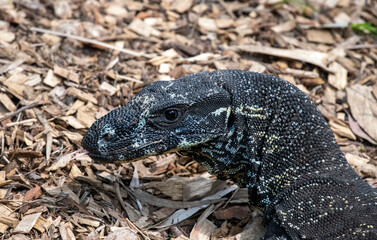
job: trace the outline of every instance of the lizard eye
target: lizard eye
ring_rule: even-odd
[[[174,126],[184,119],[187,114],[187,112],[188,108],[186,106],[182,105],[176,105],[174,106],[168,107],[157,111],[153,114],[151,115],[150,120],[160,127],[172,127]]]
[[[167,109],[164,113],[164,115],[166,119],[166,120],[170,121],[174,121],[178,119],[180,114],[179,115],[179,111],[176,109]]]

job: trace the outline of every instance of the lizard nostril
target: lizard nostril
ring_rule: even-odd
[[[105,133],[107,134],[102,135],[101,140],[107,141],[111,140],[112,136],[113,135],[109,133]]]

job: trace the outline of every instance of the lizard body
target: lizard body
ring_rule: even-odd
[[[83,139],[82,144],[92,158],[104,161],[131,161],[137,158],[164,153],[170,151],[183,151],[201,164],[211,173],[222,179],[229,178],[242,187],[248,187],[250,202],[264,210],[268,228],[265,239],[377,239],[377,192],[356,174],[348,163],[338,146],[329,127],[316,107],[308,97],[293,85],[279,78],[269,75],[237,70],[220,70],[189,75],[173,81],[162,81],[150,84],[137,94],[126,106],[114,110],[95,122]]]

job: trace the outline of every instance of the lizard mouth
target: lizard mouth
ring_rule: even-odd
[[[96,162],[104,163],[109,162],[131,162],[148,157],[152,155],[162,154],[163,153],[167,151],[165,145],[163,145],[159,144],[167,137],[164,137],[164,138],[153,141],[151,141],[147,143],[135,148],[125,149],[120,149],[120,151],[114,152],[112,154],[108,155],[102,154],[96,151],[97,152],[90,152],[88,149],[89,153],[89,157],[90,157]],[[147,148],[153,149],[156,151],[142,151],[148,149]]]
[[[100,163],[107,162],[112,162],[116,160],[118,160],[112,156],[109,156],[97,154],[89,153],[88,155],[96,162],[102,162]]]
[[[146,155],[141,157],[132,158],[124,159],[120,159],[115,156],[110,156],[95,154],[87,154],[95,161],[93,162],[104,163],[126,163],[133,162],[135,161],[144,159],[149,157],[151,155]],[[154,154],[150,154],[152,155]]]

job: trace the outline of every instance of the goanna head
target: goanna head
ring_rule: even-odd
[[[189,150],[193,147],[212,141],[227,134],[227,125],[230,113],[231,98],[229,93],[218,81],[210,79],[211,73],[204,72],[185,77],[172,81],[160,81],[149,85],[141,91],[125,106],[114,110],[96,121],[87,132],[82,141],[82,145],[93,159],[104,161],[129,161],[152,155],[156,155],[171,151],[182,150]]]

